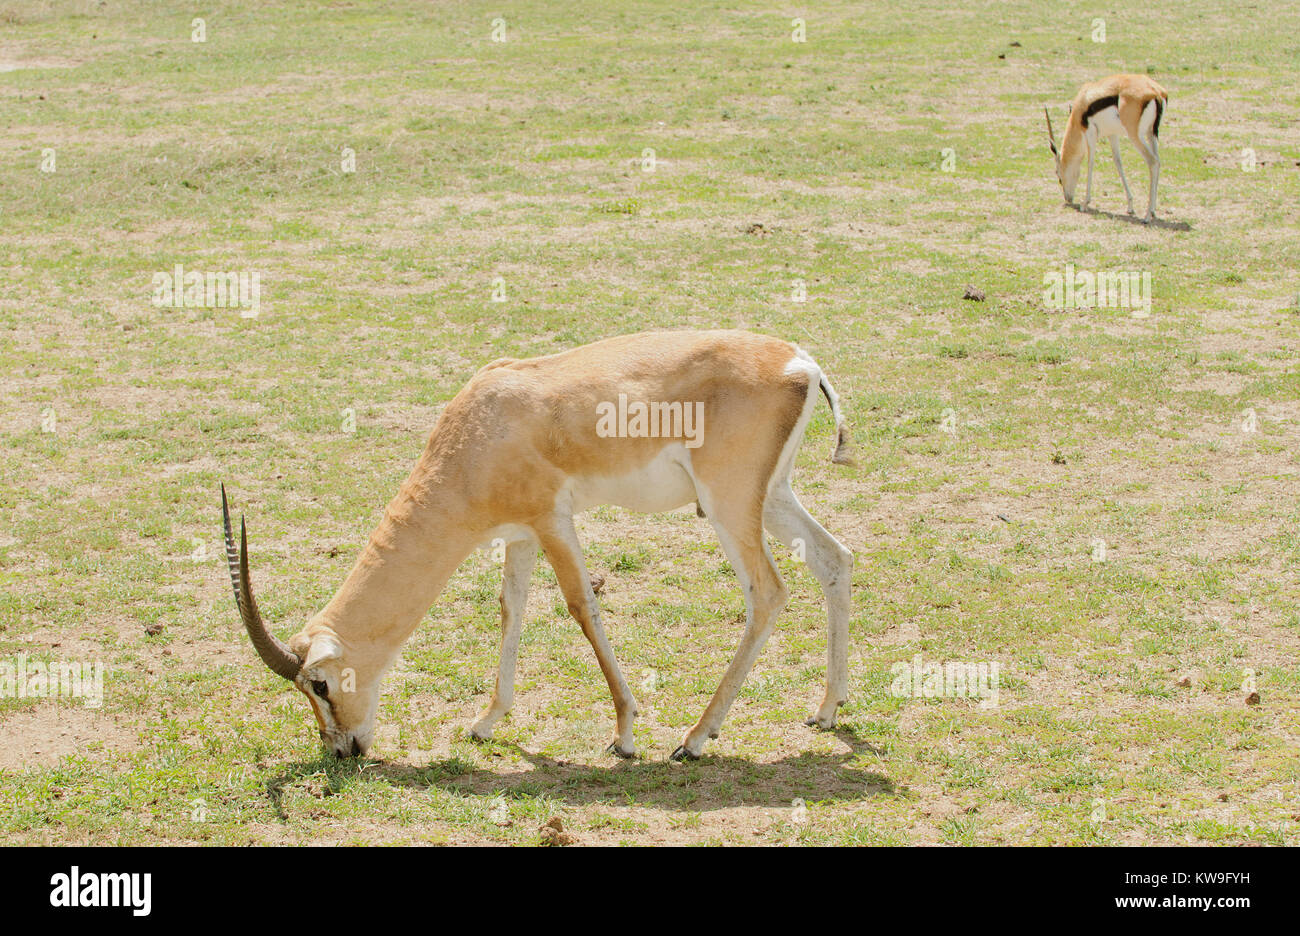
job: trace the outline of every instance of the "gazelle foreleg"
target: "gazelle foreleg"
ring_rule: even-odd
[[[818,711],[805,723],[827,729],[834,727],[837,708],[848,700],[848,638],[851,603],[852,553],[841,544],[812,517],[798,500],[787,481],[775,485],[767,500],[764,515],[764,524],[786,547],[796,548],[821,585],[827,604],[828,634],[826,692]]]
[[[766,545],[761,518],[761,500],[731,493],[725,498],[711,495],[697,479],[696,486],[699,502],[715,531],[744,591],[746,607],[746,626],[737,650],[704,712],[671,756],[673,760],[695,759],[699,757],[707,740],[718,736],[721,724],[757,659],[787,601],[788,594]],[[744,500],[759,501],[746,506]]]
[[[599,609],[571,516],[567,514],[557,514],[546,528],[537,531],[544,551],[554,571],[570,612],[591,644],[611,692],[616,714],[616,735],[606,750],[626,758],[635,756],[633,725],[637,713],[635,700],[620,670],[602,625]]]
[[[1119,140],[1117,136],[1111,136],[1110,142],[1112,153],[1116,168],[1124,189],[1127,201],[1127,211],[1130,216],[1135,214],[1131,192],[1124,173],[1121,161],[1120,153]]]
[[[489,707],[471,728],[471,737],[482,741],[491,738],[494,725],[511,709],[520,635],[531,575],[535,565],[537,544],[533,539],[510,541],[505,550],[502,592],[500,598],[502,617],[502,637],[497,679]]]
[[[1085,197],[1081,205],[1081,210],[1086,210],[1090,204],[1093,175],[1095,142],[1093,134],[1090,131],[1085,137],[1087,149],[1088,161],[1088,168],[1086,190]]]

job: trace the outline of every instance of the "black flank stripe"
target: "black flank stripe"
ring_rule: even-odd
[[[1163,108],[1163,102],[1158,98],[1154,98],[1157,109],[1156,116],[1153,125],[1153,135],[1158,138],[1159,129]]]
[[[1118,95],[1103,97],[1095,100],[1087,106],[1081,118],[1081,124],[1086,129],[1088,125],[1089,118],[1098,112],[1109,107],[1118,107]]]

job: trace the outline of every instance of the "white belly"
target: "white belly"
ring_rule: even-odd
[[[686,467],[689,463],[689,452],[682,443],[674,443],[665,446],[655,458],[639,469],[619,476],[574,478],[568,486],[574,514],[605,503],[643,512],[661,512],[674,509],[696,500],[695,486]]]
[[[1095,134],[1094,139],[1103,139],[1127,133],[1119,117],[1118,107],[1108,107],[1098,112],[1089,118],[1089,131]]]

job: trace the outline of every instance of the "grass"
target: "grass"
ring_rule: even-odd
[[[71,2],[0,3],[0,65],[0,179],[0,436],[0,657],[104,662],[104,704],[0,697],[0,836],[13,843],[534,843],[552,815],[588,844],[1297,844],[1300,544],[1300,290],[1297,14],[1273,9],[1267,26],[1217,4],[1111,4],[1105,44],[1091,42],[1093,12],[1031,4],[818,4],[796,44],[790,14],[748,4],[518,3],[505,10],[506,42],[492,42],[494,11],[453,4]],[[836,733],[814,734],[799,722],[820,696],[826,633],[817,584],[793,557],[779,555],[793,601],[705,760],[678,766],[663,761],[703,708],[740,636],[741,593],[706,524],[689,511],[645,517],[602,507],[581,523],[614,647],[639,702],[636,762],[603,757],[613,710],[594,659],[543,564],[534,576],[514,710],[490,744],[469,744],[465,729],[488,699],[496,663],[498,568],[486,553],[464,565],[386,680],[375,756],[356,764],[324,758],[302,698],[257,664],[235,616],[219,547],[219,483],[247,514],[261,605],[284,636],[327,601],[418,453],[440,407],[480,365],[642,329],[734,326],[798,340],[833,377],[856,438],[857,468],[830,466],[830,418],[817,412],[794,481],[812,513],[856,553],[850,700]],[[1042,104],[1062,108],[1080,82],[1119,70],[1148,71],[1166,87],[1160,227],[1127,223],[1114,167],[1099,161],[1093,214],[1065,209],[1045,145]],[[260,273],[261,312],[154,306],[153,276],[174,268]],[[1043,278],[1066,268],[1152,273],[1152,311],[1051,308]],[[891,696],[892,665],[923,660],[998,662],[1000,702]],[[1139,203],[1147,180],[1127,142],[1122,153]]]

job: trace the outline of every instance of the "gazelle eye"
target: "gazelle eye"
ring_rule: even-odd
[[[311,684],[313,690],[317,696],[323,699],[327,698],[328,694],[328,683],[323,680],[314,680]]]

